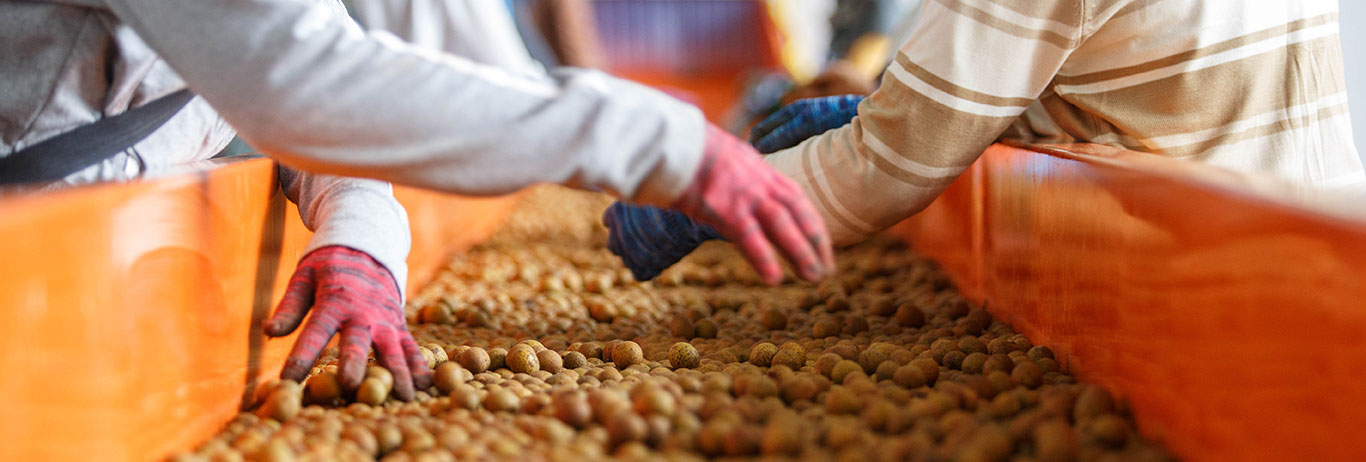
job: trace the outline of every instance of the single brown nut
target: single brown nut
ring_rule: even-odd
[[[1045,358],[1057,360],[1056,359],[1052,351],[1047,346],[1040,345],[1032,347],[1028,351],[1028,355],[1030,359],[1037,361]]]
[[[829,376],[832,381],[836,383],[842,383],[849,374],[862,371],[862,367],[856,362],[848,360],[841,360],[833,367]]]
[[[939,377],[940,368],[939,364],[928,358],[918,358],[907,364],[919,368],[924,374],[927,385],[934,385]]]
[[[490,369],[491,363],[491,359],[489,354],[485,349],[477,347],[470,347],[462,352],[459,358],[459,365],[474,374],[481,373]]]
[[[285,422],[297,416],[302,408],[302,393],[297,383],[290,380],[282,380],[268,396],[257,412],[260,417],[273,419],[279,422]]]
[[[547,349],[543,349],[536,353],[536,357],[539,363],[541,370],[551,373],[557,373],[564,369],[563,363],[563,359],[560,354],[552,350]]]
[[[772,360],[778,351],[778,347],[772,343],[766,342],[761,342],[753,346],[748,354],[750,363],[760,367],[767,367],[772,364]]]
[[[584,354],[578,351],[569,351],[563,356],[562,365],[565,369],[576,369],[587,366],[588,362]]]
[[[483,398],[483,404],[484,408],[494,412],[502,411],[509,412],[516,411],[520,406],[520,399],[517,394],[506,388],[501,388],[490,392]]]
[[[618,446],[630,442],[641,441],[647,436],[648,428],[644,419],[640,416],[631,412],[618,412],[609,418],[606,425],[608,436],[608,443],[612,446]]]
[[[540,363],[534,349],[528,346],[520,345],[509,350],[505,359],[506,367],[514,373],[521,373],[530,374],[540,370]]]
[[[686,342],[678,342],[671,346],[668,355],[668,359],[671,366],[676,369],[693,369],[698,367],[700,359],[698,350],[692,345]]]
[[[635,341],[625,341],[617,344],[611,356],[614,364],[617,368],[622,369],[644,361],[643,352],[640,346]]]
[[[377,406],[381,404],[386,400],[390,390],[385,385],[381,379],[371,377],[363,380],[357,391],[356,397],[356,401],[362,403],[372,406]]]
[[[861,410],[863,403],[862,399],[853,391],[848,387],[840,386],[836,386],[826,393],[825,402],[825,409],[827,413],[834,414],[850,414],[858,412]]]
[[[458,364],[454,362],[446,362],[439,365],[433,373],[433,383],[441,394],[449,394],[456,386],[464,383],[463,368]]]
[[[480,405],[480,397],[477,389],[467,384],[459,384],[449,393],[450,405],[452,409],[459,409],[476,410]]]
[[[419,319],[421,323],[454,325],[458,320],[455,316],[453,308],[444,300],[439,300],[438,302],[424,307],[419,311]]]
[[[822,391],[821,385],[811,378],[805,377],[799,377],[783,382],[782,387],[782,398],[789,404],[805,400],[812,400]]]
[[[309,403],[331,406],[341,397],[342,391],[337,375],[333,372],[323,372],[309,378],[305,384],[304,393]]]
[[[1005,338],[995,338],[988,342],[987,345],[988,353],[993,354],[1008,354],[1016,350],[1016,345],[1012,340]]]
[[[825,307],[827,311],[832,313],[849,310],[850,308],[850,303],[847,296],[840,294],[835,294],[826,299]]]
[[[391,372],[383,367],[375,366],[367,366],[364,378],[375,378],[379,380],[383,383],[385,392],[387,394],[389,390],[393,389],[394,380]]]
[[[854,336],[867,331],[870,327],[866,319],[861,316],[851,316],[846,318],[841,330],[842,335]]]
[[[423,347],[418,347],[418,351],[424,360],[426,364],[427,369],[433,369],[437,363],[435,355],[430,349]]]
[[[670,393],[657,387],[648,387],[636,394],[632,402],[634,411],[642,416],[654,414],[669,415],[673,414],[675,410],[675,399]]]
[[[838,322],[831,318],[826,317],[819,320],[812,326],[812,335],[816,338],[822,338],[833,337],[839,335],[841,328],[840,324]]]
[[[890,380],[894,380],[895,371],[901,367],[903,367],[900,363],[889,359],[879,364],[874,372],[874,377],[879,381]]]
[[[379,444],[374,432],[363,426],[352,424],[343,429],[340,438],[343,440],[352,442],[366,455],[373,457],[377,455],[379,450]]]
[[[685,315],[678,315],[671,318],[669,325],[670,332],[672,336],[688,339],[693,338],[696,334],[695,326],[693,321]]]
[[[917,328],[925,325],[925,315],[918,307],[910,303],[902,303],[896,310],[893,319],[897,325],[909,328]]]
[[[835,365],[844,359],[834,353],[824,353],[815,361],[815,369],[819,374],[829,377]],[[753,354],[751,354],[751,358],[753,358]]]
[[[893,377],[893,381],[899,386],[907,388],[917,388],[929,384],[929,381],[921,368],[914,365],[902,366],[896,370]]]
[[[1032,362],[1022,362],[1014,367],[1010,374],[1011,378],[1019,384],[1028,388],[1038,388],[1042,383],[1042,370]]]
[[[976,352],[966,356],[962,361],[960,370],[966,373],[973,374],[981,374],[989,357],[985,354],[980,352]]]
[[[1112,448],[1117,448],[1122,446],[1127,442],[1129,433],[1128,426],[1122,419],[1112,414],[1105,414],[1096,417],[1086,424],[1085,429],[1085,433],[1090,440]]]
[[[705,318],[695,322],[695,337],[709,339],[717,337],[719,329],[716,323],[709,318]]]
[[[489,359],[489,363],[486,370],[498,370],[506,367],[506,358],[509,350],[502,348],[492,348],[487,351]]]
[[[806,356],[802,351],[795,349],[786,349],[780,348],[778,352],[772,357],[771,362],[771,366],[785,366],[794,370],[799,369],[805,365]]]
[[[945,368],[957,370],[962,370],[964,360],[966,359],[967,355],[960,351],[950,351],[943,356],[942,363]]]
[[[583,355],[587,359],[589,358],[602,359],[602,351],[603,349],[601,344],[597,342],[584,342],[579,344],[577,348],[571,347],[571,351],[576,351]]]
[[[764,312],[762,320],[763,325],[766,329],[771,331],[782,330],[787,327],[789,320],[787,315],[778,309],[770,308]]]
[[[978,338],[969,336],[961,338],[958,342],[958,347],[966,356],[974,353],[988,353],[988,346]]]
[[[582,428],[592,422],[592,409],[583,393],[575,391],[563,394],[554,398],[553,403],[556,417],[565,423],[578,428]]]
[[[871,299],[868,304],[868,309],[871,314],[879,316],[890,316],[894,314],[898,308],[894,302],[893,298],[889,296],[876,296]]]
[[[1013,370],[1014,362],[1004,355],[990,355],[987,360],[983,365],[982,370],[983,374],[989,373],[993,371],[1001,371],[1009,373]]]
[[[887,355],[880,349],[869,348],[860,353],[856,360],[867,374],[873,374],[877,371],[878,366],[888,359]]]

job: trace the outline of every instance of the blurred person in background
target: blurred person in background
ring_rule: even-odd
[[[274,315],[263,325],[266,335],[286,336],[312,312],[280,376],[303,380],[330,338],[340,333],[339,379],[348,390],[359,385],[370,348],[395,377],[395,394],[406,400],[431,383],[424,362],[404,322],[402,303],[408,236],[405,213],[384,182],[346,178],[363,177],[470,195],[497,195],[543,181],[608,192],[635,202],[674,207],[737,243],[767,283],[782,278],[778,254],[788,257],[806,279],[819,279],[834,267],[829,238],[819,215],[794,183],[765,164],[750,146],[705,122],[699,110],[653,90],[594,71],[561,69],[548,73],[535,66],[513,33],[503,2],[421,2],[373,4],[371,20],[427,44],[414,45],[385,30],[363,31],[337,2],[293,0],[164,2],[125,0],[47,1],[0,0],[0,178],[6,183],[53,182],[71,184],[137,177],[145,172],[213,156],[236,134],[280,162],[281,184],[315,235]],[[383,9],[397,5],[414,8],[405,13]]]
[[[796,101],[755,126],[751,138],[770,164],[798,183],[819,208],[837,245],[855,243],[924,209],[993,142],[1000,140],[1094,143],[1239,171],[1263,174],[1306,187],[1360,191],[1366,187],[1366,175],[1353,144],[1338,33],[1338,3],[1332,0],[1165,0],[1037,1],[927,0],[909,36],[869,96],[845,95]],[[637,274],[656,274],[712,236],[706,226],[662,210],[616,203],[606,215],[614,248]]]

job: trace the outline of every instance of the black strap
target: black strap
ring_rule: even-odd
[[[115,116],[104,118],[25,148],[0,159],[0,185],[28,182],[56,181],[111,157],[126,150],[147,137],[166,122],[190,101],[195,95],[187,90],[182,89]]]

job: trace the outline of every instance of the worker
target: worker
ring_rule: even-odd
[[[363,32],[336,2],[291,0],[164,2],[130,0],[50,1],[0,0],[0,176],[7,181],[81,182],[134,176],[157,167],[210,156],[235,133],[282,164],[281,180],[287,194],[298,203],[304,223],[317,231],[274,315],[263,324],[266,335],[282,336],[297,328],[306,312],[311,314],[280,376],[302,380],[326,343],[340,330],[340,380],[350,390],[358,385],[372,344],[379,362],[395,375],[395,394],[403,400],[429,385],[428,371],[404,323],[401,300],[408,244],[404,214],[384,183],[329,175],[370,178],[470,195],[501,195],[535,183],[550,182],[610,192],[624,199],[675,208],[720,230],[720,234],[738,243],[766,281],[776,283],[781,276],[778,253],[793,261],[804,278],[819,279],[834,267],[828,236],[818,214],[794,183],[767,166],[750,146],[706,123],[698,110],[652,90],[596,72],[567,69],[550,74],[504,69],[409,44],[384,31]]]
[[[797,102],[755,126],[752,137],[768,163],[799,184],[815,200],[837,246],[857,242],[924,209],[995,140],[1088,142],[1245,172],[1256,172],[1308,187],[1362,189],[1366,178],[1352,139],[1338,36],[1336,0],[1037,0],[1031,1],[927,0],[909,37],[884,73],[879,87],[868,96],[837,96]],[[613,247],[638,274],[657,274],[711,235],[705,226],[663,210],[616,204],[607,213]]]

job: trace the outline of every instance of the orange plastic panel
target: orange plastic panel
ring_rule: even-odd
[[[921,251],[939,260],[972,297],[1037,342],[1054,348],[1082,379],[1104,385],[1129,402],[1143,433],[1164,443],[1184,459],[1195,461],[1358,461],[1366,457],[1366,442],[1357,427],[1366,417],[1366,237],[1366,221],[1349,211],[1353,203],[1195,164],[1092,146],[1046,146],[1042,152],[995,145],[931,207],[894,229]]]
[[[234,162],[212,170],[138,182],[94,186],[31,196],[11,196],[0,199],[0,240],[0,302],[6,322],[0,325],[0,396],[5,396],[5,411],[0,413],[0,460],[140,461],[161,459],[173,451],[189,448],[211,435],[236,412],[255,381],[275,375],[293,339],[265,340],[257,327],[274,305],[310,234],[300,223],[295,208],[280,193],[272,162],[260,159]],[[456,245],[481,240],[514,199],[470,199],[399,189],[414,227],[413,274],[428,274]],[[422,283],[414,276],[409,287]]]

